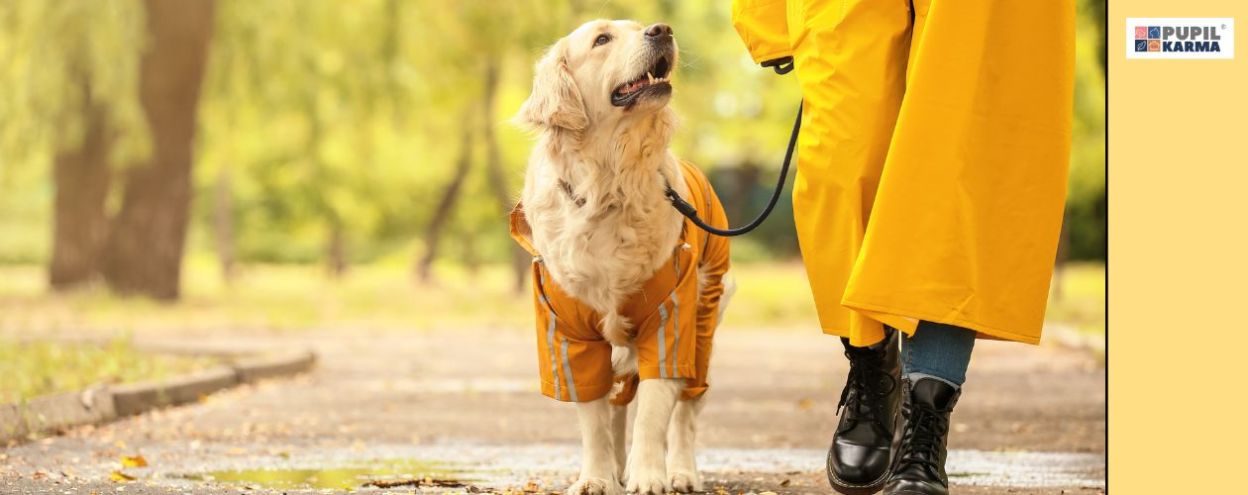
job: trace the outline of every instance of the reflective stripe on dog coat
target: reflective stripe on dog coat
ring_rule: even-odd
[[[632,400],[638,379],[665,378],[685,378],[687,383],[682,399],[699,397],[708,388],[707,375],[713,335],[718,322],[720,297],[724,289],[722,278],[729,266],[728,239],[709,235],[686,220],[681,238],[672,255],[621,309],[621,314],[633,324],[634,340],[638,354],[638,376],[614,377],[611,362],[611,346],[602,335],[599,314],[562,290],[551,278],[540,256],[529,240],[530,229],[524,216],[523,205],[518,204],[510,215],[511,233],[515,241],[535,257],[532,266],[539,366],[543,394],[562,401],[583,402],[605,397],[618,382],[619,393],[612,397],[612,403],[625,404]],[[722,206],[706,178],[695,166],[681,162],[681,170],[691,194],[688,200],[697,207],[704,220],[716,227],[726,227],[726,219]],[[705,286],[699,295],[698,268],[702,269]]]

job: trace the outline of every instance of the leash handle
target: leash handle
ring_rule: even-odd
[[[723,237],[731,237],[745,234],[757,228],[770,214],[776,205],[785,184],[788,172],[795,149],[801,125],[803,105],[799,102],[799,106],[776,186],[767,206],[755,219],[746,225],[735,229],[719,229],[705,223],[697,214],[696,208],[683,199],[668,184],[665,193],[674,208],[698,227],[711,234]]]

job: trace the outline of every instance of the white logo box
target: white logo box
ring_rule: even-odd
[[[1131,59],[1234,59],[1235,42],[1234,18],[1128,18],[1126,24],[1126,58]],[[1136,27],[1145,27],[1172,28],[1171,36],[1158,40],[1164,48],[1173,47],[1167,43],[1178,43],[1180,49],[1187,47],[1184,43],[1205,43],[1203,47],[1208,48],[1210,44],[1216,42],[1220,51],[1136,51]],[[1194,39],[1178,40],[1177,34],[1185,31],[1190,32],[1191,27],[1201,34]],[[1207,36],[1212,33],[1217,39]],[[1193,44],[1192,48],[1202,48]]]

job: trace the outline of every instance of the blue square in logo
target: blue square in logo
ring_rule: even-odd
[[[1148,41],[1146,40],[1135,40],[1135,52],[1148,52],[1148,45],[1147,47]]]
[[[1148,39],[1161,39],[1161,30],[1159,26],[1148,26]]]

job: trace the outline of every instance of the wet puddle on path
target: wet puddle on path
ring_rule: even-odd
[[[363,461],[327,467],[232,469],[186,474],[178,477],[191,481],[281,490],[316,489],[349,490],[372,487],[379,488],[410,487],[462,488],[481,480],[468,471],[451,463],[431,461],[400,459],[386,459]]]

